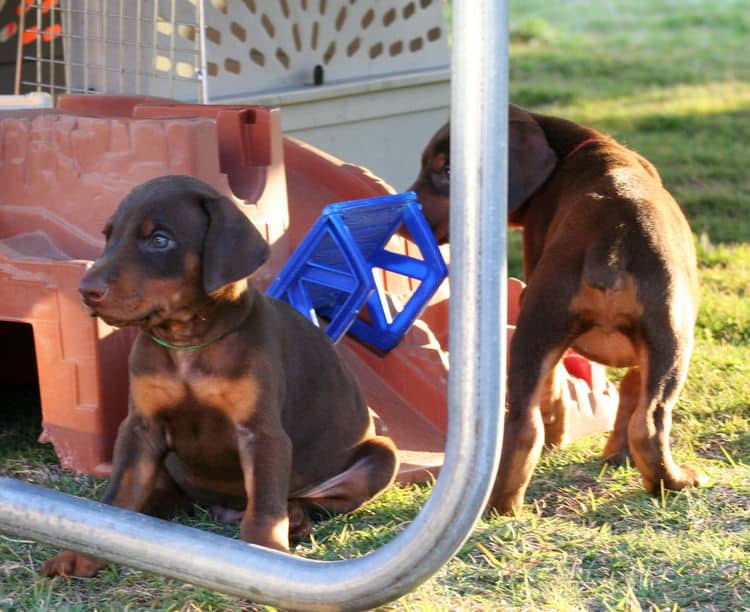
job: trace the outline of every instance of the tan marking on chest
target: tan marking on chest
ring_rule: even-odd
[[[245,422],[250,419],[255,412],[260,390],[258,382],[253,378],[248,376],[232,379],[219,376],[204,376],[190,381],[189,386],[192,393],[198,402],[223,412],[232,422]]]
[[[153,418],[159,411],[175,407],[184,400],[187,394],[187,387],[182,381],[172,376],[161,374],[141,374],[130,377],[130,389],[131,399],[137,412],[147,418]]]
[[[163,374],[144,374],[131,377],[130,389],[131,397],[137,412],[147,418],[153,418],[161,411],[174,408],[186,400],[220,411],[233,422],[245,422],[254,414],[259,395],[259,386],[256,380],[250,377],[232,379],[220,376],[194,376],[189,380]]]

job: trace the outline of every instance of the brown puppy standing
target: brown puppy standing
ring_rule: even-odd
[[[391,439],[378,436],[355,379],[344,366],[327,337],[291,307],[258,292],[246,278],[268,259],[268,244],[235,204],[201,181],[187,176],[168,176],[152,180],[131,191],[105,227],[106,250],[81,280],[80,291],[91,313],[116,326],[136,325],[141,328],[130,355],[130,411],[119,429],[114,452],[113,473],[103,502],[165,518],[195,502],[241,513],[241,537],[248,542],[287,551],[290,539],[302,539],[310,532],[310,511],[350,512],[384,490],[392,482],[398,464]],[[91,576],[107,562],[66,551],[44,563],[43,573]]]
[[[510,348],[508,407],[501,462],[489,506],[503,513],[518,513],[544,441],[544,427],[538,403],[549,374],[569,346],[588,358],[615,367],[630,367],[620,386],[620,400],[615,426],[603,453],[607,459],[619,460],[629,451],[648,491],[658,494],[661,486],[674,490],[701,483],[703,477],[693,468],[675,464],[668,445],[672,410],[685,380],[691,351],[698,301],[697,269],[692,234],[679,206],[663,186],[658,172],[647,160],[603,134],[562,119],[531,113],[512,105],[509,110],[509,224],[523,227],[524,268],[527,286]],[[449,207],[450,129],[447,124],[437,132],[423,153],[421,172],[413,187],[439,242],[448,241]]]

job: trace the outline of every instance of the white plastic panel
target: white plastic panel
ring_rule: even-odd
[[[211,0],[206,2],[206,49],[211,99],[296,89],[313,83],[315,66],[322,66],[324,83],[335,83],[375,76],[447,66],[449,59],[441,0]]]

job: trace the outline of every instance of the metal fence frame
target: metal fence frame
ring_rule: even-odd
[[[346,561],[324,562],[294,557],[172,523],[58,493],[0,477],[0,530],[83,552],[283,608],[318,610],[371,608],[406,594],[437,571],[464,543],[483,510],[497,469],[503,426],[506,360],[505,337],[507,122],[507,0],[453,0],[452,158],[451,271],[449,422],[444,467],[424,508],[404,531],[382,547],[362,557]]]

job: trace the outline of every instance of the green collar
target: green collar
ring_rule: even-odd
[[[198,350],[206,347],[217,342],[236,330],[238,328],[233,328],[212,339],[200,344],[194,345],[175,345],[149,334],[152,340],[156,343],[166,348],[176,350],[185,350],[189,351]]]

